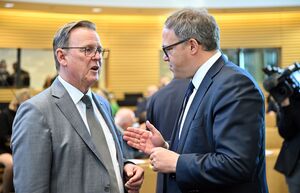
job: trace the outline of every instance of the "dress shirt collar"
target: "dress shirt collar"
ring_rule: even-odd
[[[75,103],[73,104],[77,104],[81,99],[84,95],[82,92],[72,85],[66,81],[60,76],[58,76],[58,79],[63,85],[69,94],[72,99],[72,101]],[[85,94],[89,96],[92,101],[92,96],[91,89],[89,89],[87,93]]]
[[[218,60],[221,55],[221,53],[219,50],[210,58],[202,65],[199,68],[195,74],[192,80],[194,87],[196,90],[197,91],[202,81],[207,73],[214,63]]]

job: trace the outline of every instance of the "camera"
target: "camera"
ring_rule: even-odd
[[[279,67],[269,66],[263,68],[263,72],[267,75],[267,77],[263,82],[263,86],[265,90],[269,92],[276,102],[280,104],[284,99],[289,97],[294,94],[299,94],[300,92],[300,65],[297,61],[292,65],[288,66],[288,67],[283,69]]]

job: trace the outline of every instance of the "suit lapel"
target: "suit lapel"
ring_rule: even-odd
[[[122,169],[123,159],[123,155],[121,151],[121,147],[120,147],[118,135],[116,133],[115,127],[110,115],[108,111],[107,113],[105,110],[104,104],[100,102],[97,99],[93,93],[93,99],[97,107],[104,119],[113,137],[115,144],[117,155],[118,163],[119,161],[120,171],[124,170]]]
[[[56,79],[52,86],[52,96],[55,97],[55,102],[58,107],[75,130],[84,142],[101,161],[102,162],[101,156],[92,142],[91,137],[86,127],[86,126],[81,118],[81,116],[78,111],[78,110],[72,100],[68,93],[61,83]]]
[[[176,152],[182,152],[183,147],[187,137],[191,124],[202,101],[205,95],[213,82],[213,77],[220,71],[226,60],[222,55],[213,65],[207,73],[204,78],[199,87],[188,112],[183,126],[181,135],[177,150]]]

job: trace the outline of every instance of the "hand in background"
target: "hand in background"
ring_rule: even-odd
[[[290,105],[290,101],[289,98],[284,99],[281,103],[282,108],[283,107],[288,106]]]

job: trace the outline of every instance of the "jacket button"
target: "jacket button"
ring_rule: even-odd
[[[104,191],[107,192],[111,191],[110,190],[110,185],[108,183],[108,185],[104,187]]]
[[[171,174],[170,175],[171,180],[172,179],[176,179],[176,175],[177,174],[173,173]]]

